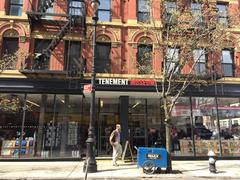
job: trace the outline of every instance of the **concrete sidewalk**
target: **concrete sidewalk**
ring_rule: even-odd
[[[173,174],[159,174],[147,175],[143,173],[141,168],[137,168],[136,163],[125,163],[119,162],[119,167],[112,166],[111,161],[109,160],[97,160],[98,169],[98,173],[94,173],[88,174],[88,179],[149,179],[147,178],[156,179],[195,179],[236,179],[240,179],[240,160],[219,160],[216,165],[218,172],[217,174],[213,174],[209,172],[208,167],[208,161],[173,161]],[[0,162],[0,179],[29,179],[27,180],[34,179],[84,179],[85,174],[83,172],[83,161],[79,162],[71,161],[65,162]]]

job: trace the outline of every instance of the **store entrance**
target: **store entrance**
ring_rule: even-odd
[[[144,99],[130,99],[129,104],[129,122],[130,138],[130,142],[133,148],[135,146],[138,147],[143,147],[147,145],[147,117],[146,104],[146,100]]]
[[[99,114],[98,127],[98,155],[111,155],[112,153],[112,148],[110,144],[109,143],[109,137],[111,133],[114,129],[116,124],[121,122],[119,120],[118,114],[114,113],[101,113]]]

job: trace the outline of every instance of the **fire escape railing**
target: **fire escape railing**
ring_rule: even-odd
[[[70,34],[74,29],[74,28],[78,28],[80,27],[84,35],[86,32],[86,11],[85,4],[84,0],[81,1],[81,7],[77,6],[81,10],[80,14],[74,15],[76,14],[50,13],[49,14],[48,9],[53,7],[56,0],[41,0],[37,9],[37,11],[31,10],[33,11],[27,12],[31,28],[32,29],[40,24],[42,26],[46,25],[50,25],[54,26],[61,29],[60,30],[54,37],[51,41],[49,45],[44,49],[43,49],[41,53],[36,54],[35,53],[33,59],[30,54],[25,61],[25,63],[22,67],[23,70],[33,70],[31,71],[42,70],[49,71],[48,69],[50,56],[54,50],[60,42],[66,35],[66,34]],[[49,18],[45,18],[46,16],[57,17],[62,17],[60,18],[55,19]],[[69,1],[64,1],[69,8],[69,3],[66,3]],[[78,69],[85,69],[81,67],[79,68],[78,66]],[[84,63],[79,63],[80,66]]]

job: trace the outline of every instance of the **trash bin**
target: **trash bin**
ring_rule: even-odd
[[[157,171],[157,170],[161,170],[162,168],[166,168],[167,171],[168,163],[168,154],[166,149],[164,148],[152,148],[144,147],[140,147],[136,150],[138,151],[137,156],[137,166],[143,168],[143,172],[149,174],[151,174]]]

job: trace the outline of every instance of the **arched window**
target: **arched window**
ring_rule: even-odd
[[[152,44],[150,39],[148,38],[141,38],[139,42],[137,56],[137,62],[138,74],[151,74],[152,72]]]
[[[2,50],[3,54],[14,54],[19,48],[19,36],[17,31],[13,30],[7,30],[3,35],[3,48]]]
[[[96,55],[96,59],[97,59],[95,63],[96,71],[98,73],[110,73],[111,71],[111,39],[109,37],[102,35],[97,38]]]
[[[3,35],[2,57],[1,60],[1,69],[15,69],[17,61],[17,54],[16,54],[19,48],[19,36],[17,31],[13,30],[7,30]]]

